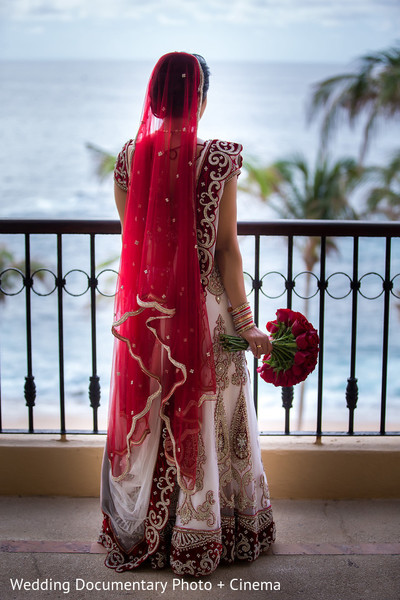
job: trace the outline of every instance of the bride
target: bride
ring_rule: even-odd
[[[253,561],[274,542],[275,532],[267,482],[261,459],[256,416],[244,352],[225,353],[220,344],[220,334],[241,334],[257,359],[270,351],[270,339],[255,326],[245,292],[241,257],[236,234],[236,189],[242,161],[240,144],[216,140],[201,141],[197,136],[198,123],[206,107],[210,71],[203,57],[175,51],[160,58],[150,78],[137,137],[127,142],[118,156],[114,174],[116,203],[123,229],[122,250],[112,330],[115,337],[107,439],[102,470],[101,506],[104,517],[100,540],[107,550],[106,566],[119,571],[132,570],[145,562],[156,568],[171,567],[175,573],[200,576],[212,573],[219,564],[242,560]]]

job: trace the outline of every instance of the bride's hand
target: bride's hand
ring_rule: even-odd
[[[256,358],[261,358],[261,356],[265,354],[269,354],[272,350],[272,345],[270,340],[267,334],[263,333],[258,327],[254,327],[240,334],[242,338],[243,337],[249,344],[251,350]]]

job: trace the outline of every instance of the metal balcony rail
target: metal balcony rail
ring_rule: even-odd
[[[290,431],[290,414],[293,398],[293,388],[282,388],[282,405],[284,409],[284,426],[281,432],[261,431],[262,435],[290,435],[333,435],[400,435],[399,431],[387,431],[386,420],[388,373],[388,358],[389,325],[394,311],[390,308],[400,297],[400,273],[391,273],[393,239],[400,238],[400,223],[390,222],[281,220],[265,222],[242,222],[238,224],[238,235],[254,238],[254,272],[247,275],[251,280],[255,322],[259,321],[261,297],[273,298],[284,297],[284,304],[291,309],[294,295],[304,299],[296,289],[296,279],[307,272],[295,273],[293,267],[294,245],[296,238],[317,238],[320,250],[317,272],[311,274],[316,283],[316,292],[307,298],[318,296],[320,351],[317,369],[318,373],[316,421],[315,431],[310,432]],[[120,225],[118,221],[82,220],[27,220],[1,219],[0,224],[0,235],[23,234],[25,243],[25,270],[6,265],[0,273],[0,295],[11,296],[25,293],[26,335],[26,371],[24,395],[28,412],[29,428],[21,433],[40,433],[34,426],[34,412],[36,397],[36,388],[32,357],[32,313],[31,300],[34,290],[34,279],[39,271],[46,271],[54,276],[54,288],[49,293],[57,293],[58,307],[58,348],[60,429],[50,431],[57,434],[75,433],[104,433],[98,429],[98,409],[100,405],[100,381],[97,371],[96,306],[97,294],[102,294],[98,287],[98,278],[101,273],[96,273],[96,235],[120,235]],[[90,236],[90,273],[78,270],[87,277],[87,291],[90,297],[91,331],[91,373],[87,398],[93,414],[93,427],[91,431],[66,430],[65,407],[65,376],[63,300],[66,292],[66,275],[63,270],[63,239],[70,234]],[[325,304],[327,296],[339,299],[351,296],[351,352],[345,399],[349,414],[347,431],[323,431],[322,427],[325,332]],[[354,414],[358,399],[358,386],[356,372],[358,302],[360,295],[373,300],[383,295],[383,308],[380,416],[380,430],[354,432]],[[260,273],[260,245],[263,237],[282,237],[287,240],[286,272]],[[359,273],[359,238],[383,238],[385,245],[384,273]],[[31,262],[31,237],[38,234],[55,235],[57,242],[57,265],[55,273],[45,267],[34,271]],[[352,256],[349,261],[349,273],[333,273],[327,277],[326,270],[327,247],[330,238],[352,238]],[[268,296],[263,288],[264,278],[271,273],[280,275],[284,283],[284,291],[278,296]],[[381,282],[380,293],[372,298],[363,294],[361,281],[370,274],[376,275]],[[330,293],[329,283],[332,275],[344,275],[348,281],[348,289],[344,295],[338,297]],[[21,279],[21,289],[10,292],[3,283],[9,271],[18,273]],[[253,382],[256,410],[258,403],[258,387],[257,364],[255,360]],[[17,431],[2,429],[1,412],[1,390],[0,386],[0,434]]]

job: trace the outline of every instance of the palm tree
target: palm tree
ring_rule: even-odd
[[[310,120],[314,118],[318,112],[323,111],[323,118],[321,132],[321,144],[324,149],[341,117],[347,118],[349,125],[353,125],[362,113],[367,118],[364,126],[359,161],[363,163],[374,127],[379,117],[390,118],[400,115],[400,47],[393,47],[388,49],[364,56],[359,59],[356,71],[332,77],[315,84],[308,110]]]
[[[349,196],[361,181],[364,173],[355,160],[350,158],[344,158],[332,163],[325,157],[319,155],[314,169],[310,168],[304,156],[297,154],[287,159],[278,161],[267,167],[245,162],[247,178],[240,188],[248,193],[255,193],[272,208],[280,218],[307,219],[357,219],[356,213],[349,203]],[[305,265],[307,275],[304,296],[304,314],[308,313],[311,279],[314,268],[319,259],[319,247],[320,241],[318,237],[310,237],[302,243],[300,248]],[[304,382],[301,387],[299,404],[298,429],[301,429],[305,389]],[[331,237],[327,242],[327,251],[338,250],[334,241]]]
[[[389,163],[386,167],[379,166],[375,167],[370,167],[369,171],[371,175],[375,179],[376,185],[370,191],[367,200],[367,204],[368,210],[377,213],[381,213],[391,220],[400,220],[400,150],[397,150]]]
[[[275,164],[265,166],[259,164],[256,158],[249,158],[243,165],[246,171],[246,177],[245,181],[239,180],[239,189],[253,196],[258,196],[261,200],[270,202],[271,195],[275,192],[278,192],[278,187],[282,180],[281,175],[275,166]]]
[[[114,169],[116,160],[116,156],[101,148],[87,141],[86,146],[90,151],[95,162],[96,169],[96,173],[100,180],[102,180],[112,174]]]
[[[272,168],[280,175],[281,181],[277,188],[277,194],[280,201],[279,205],[270,203],[281,218],[334,220],[335,219],[354,219],[358,216],[348,201],[349,196],[361,179],[361,172],[355,160],[350,158],[344,158],[330,164],[327,158],[318,157],[314,170],[310,170],[306,160],[302,155],[297,154],[288,159],[277,161]],[[315,265],[319,259],[319,238],[311,237],[304,242],[302,253],[308,275],[306,282],[305,296],[308,297],[311,281],[311,274]],[[327,250],[335,250],[336,246],[332,238],[327,243]],[[308,312],[308,303],[305,299],[305,312]]]
[[[331,164],[328,159],[318,156],[316,165],[313,171],[309,167],[306,158],[299,153],[287,159],[279,160],[268,167],[259,167],[246,161],[245,166],[248,176],[245,183],[240,188],[247,192],[254,192],[258,185],[258,195],[263,200],[275,211],[280,218],[333,220],[338,219],[357,219],[357,214],[350,204],[348,199],[350,195],[363,178],[363,172],[353,158],[342,158]],[[312,273],[315,265],[319,259],[319,237],[310,237],[304,241],[300,248],[308,276],[306,281],[305,300],[305,314],[308,310],[307,298],[309,294]],[[326,248],[331,251],[337,249],[333,239],[328,239]]]

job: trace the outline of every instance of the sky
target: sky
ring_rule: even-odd
[[[400,37],[400,0],[0,0],[0,59],[137,59],[154,60],[164,53],[175,50],[200,53],[212,60],[232,60],[347,63],[358,56],[393,45]]]

